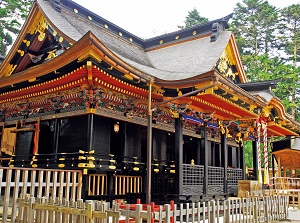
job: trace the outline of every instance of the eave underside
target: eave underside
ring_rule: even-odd
[[[285,168],[283,169],[291,169],[291,170],[300,168],[300,150],[296,150],[288,148],[286,148],[272,153],[275,157],[278,163],[279,162],[281,163],[279,164]]]

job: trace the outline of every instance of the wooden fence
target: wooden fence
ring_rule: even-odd
[[[289,207],[300,210],[300,189],[268,189],[270,190],[265,190],[264,193],[266,195],[270,195],[268,196],[275,195],[283,195],[288,196],[289,203]]]
[[[269,188],[272,189],[300,189],[300,178],[288,177],[272,177],[274,178],[270,178],[270,184]]]
[[[81,198],[82,184],[82,172],[79,170],[64,170],[21,168],[12,168],[0,167],[0,220],[2,217],[2,222],[4,223],[8,222],[8,216],[10,216],[10,221],[15,223],[18,207],[18,199],[25,198],[25,195],[29,194],[34,197],[57,198],[61,200],[64,198],[75,200]]]
[[[277,196],[270,196],[259,198],[245,198],[241,199],[237,198],[223,201],[214,200],[206,202],[188,203],[174,204],[174,203],[162,205],[123,204],[114,203],[111,208],[108,202],[90,201],[83,202],[81,199],[76,202],[70,201],[59,202],[59,199],[56,200],[44,198],[36,199],[33,197],[29,197],[20,201],[19,212],[17,222],[22,223],[30,223],[34,222],[45,223],[87,223],[110,222],[127,223],[132,222],[141,223],[146,221],[150,223],[159,222],[169,223],[180,222],[208,222],[212,223],[217,222],[268,222],[276,220],[283,220],[287,218],[288,210],[288,197],[279,195]]]

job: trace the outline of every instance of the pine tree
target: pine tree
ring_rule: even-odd
[[[259,80],[260,78],[256,72],[251,72],[254,70],[252,66],[261,63],[257,60],[259,60],[260,56],[265,54],[270,55],[275,55],[277,50],[278,49],[273,47],[276,46],[276,37],[275,35],[277,27],[278,21],[278,11],[275,7],[270,5],[267,1],[259,0],[244,0],[240,3],[237,3],[237,6],[234,10],[234,15],[232,20],[231,29],[234,32],[241,57],[245,69],[250,80]]]
[[[186,18],[184,22],[185,24],[185,26],[178,26],[179,28],[184,29],[193,27],[193,26],[205,23],[209,21],[208,18],[207,18],[200,16],[199,12],[195,7],[194,9],[188,12],[188,16],[186,16]]]
[[[7,49],[8,46],[12,44],[13,41],[12,34],[18,34],[20,30],[21,26],[21,22],[25,19],[28,14],[30,8],[32,4],[33,0],[0,0],[0,56],[5,56]]]
[[[300,44],[300,5],[292,5],[279,11],[276,7],[269,5],[268,1],[258,0],[243,0],[243,2],[238,4],[234,11],[233,21],[231,25],[231,29],[235,34],[241,57],[247,76],[250,81],[256,81],[277,79],[281,80],[277,87],[274,91],[277,97],[281,99],[287,110],[296,120],[300,120],[300,115],[299,111],[300,103],[300,98],[299,94],[300,86],[299,64]]]
[[[281,10],[281,21],[280,26],[281,42],[281,46],[284,51],[288,57],[286,58],[291,61],[292,61],[293,65],[296,66],[297,62],[300,62],[300,5],[298,4],[293,4]]]

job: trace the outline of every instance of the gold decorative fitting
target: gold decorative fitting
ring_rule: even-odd
[[[133,80],[133,77],[129,74],[124,74],[124,77],[130,80]]]
[[[87,19],[92,20],[92,17],[90,16],[87,17],[89,18]]]
[[[36,78],[32,78],[27,80],[29,81],[27,82],[32,82],[36,81]]]
[[[64,37],[60,37],[58,41],[60,42],[58,43],[62,43],[64,39],[62,38]]]
[[[30,41],[24,39],[23,42],[24,43],[25,43],[27,47],[30,45]]]
[[[122,36],[122,34],[123,33],[119,32],[119,36]]]
[[[160,39],[159,44],[163,44],[163,40],[161,40]]]
[[[41,43],[45,38],[45,33],[40,33],[39,37],[38,35],[38,39]]]
[[[175,38],[176,40],[180,38],[181,37],[177,36]]]
[[[108,25],[106,24],[104,24],[104,27],[108,29]]]
[[[263,108],[262,115],[265,117],[269,117],[271,113],[272,106],[267,106]]]
[[[256,107],[257,109],[257,106],[255,105],[250,105],[249,108],[249,109],[252,113]]]
[[[75,9],[74,7],[74,11],[77,15],[78,11],[76,8]]]
[[[47,58],[44,59],[47,60],[48,60],[53,58],[57,55],[55,54],[56,48],[55,50],[47,52],[48,54]]]
[[[7,68],[7,76],[10,76],[13,72],[17,66],[18,65],[9,64]]]
[[[234,95],[231,97],[231,100],[236,101],[238,101],[239,97],[238,99],[238,96]]]
[[[17,51],[20,55],[22,58],[24,55],[24,51],[22,50],[17,50]]]
[[[88,69],[92,68],[92,62],[91,61],[87,61],[86,64]]]
[[[110,165],[109,168],[110,169],[116,169],[116,166],[114,166]]]
[[[196,35],[198,33],[195,31],[193,31],[192,35]]]
[[[78,160],[86,160],[86,157],[84,156],[80,156],[79,155]]]
[[[57,32],[55,31],[53,31],[52,35],[55,36],[57,35]]]

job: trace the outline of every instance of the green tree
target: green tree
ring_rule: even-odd
[[[281,21],[279,29],[281,35],[280,38],[281,42],[281,46],[288,57],[287,59],[292,62],[293,65],[296,66],[297,62],[300,62],[300,4],[294,4],[282,9],[280,15]]]
[[[253,157],[252,153],[253,155],[252,146],[252,141],[246,141],[244,142],[245,158],[245,166],[247,166],[249,168],[253,168]]]
[[[179,28],[184,29],[193,27],[193,26],[205,23],[209,21],[208,18],[200,16],[199,12],[198,11],[196,8],[192,8],[194,9],[188,12],[188,16],[186,16],[186,18],[184,22],[185,24],[185,26],[178,26]]]
[[[281,22],[279,28],[281,48],[284,52],[283,57],[290,65],[286,67],[286,73],[282,76],[282,80],[283,80],[280,84],[279,88],[276,93],[283,101],[286,107],[293,117],[296,120],[300,121],[300,117],[299,108],[300,104],[299,102],[300,98],[299,94],[300,84],[300,69],[299,65],[300,59],[300,4],[294,4],[289,6],[282,9],[280,13]],[[290,97],[285,97],[288,95]]]
[[[13,40],[12,35],[15,34],[15,35],[19,33],[21,26],[22,21],[24,21],[24,20],[28,14],[30,8],[32,4],[33,0],[0,0],[0,55],[2,56],[6,55],[7,47],[12,44]]]
[[[292,5],[280,10],[263,0],[244,0],[240,3],[237,3],[237,7],[234,10],[234,14],[231,25],[231,30],[234,32],[241,57],[247,76],[250,81],[258,81],[276,79],[281,80],[277,87],[274,91],[277,97],[281,99],[287,110],[296,120],[300,120],[298,108],[299,106],[299,87],[300,79],[299,74],[300,34],[300,5]]]
[[[243,55],[248,54],[257,55],[261,54],[268,53],[275,42],[274,37],[276,25],[278,22],[278,13],[277,9],[273,6],[269,5],[268,2],[261,0],[244,0],[240,3],[237,3],[232,20],[231,28],[235,35],[240,52]]]
[[[300,67],[289,64],[284,64],[284,65],[278,68],[277,71],[278,75],[281,79],[281,80],[278,84],[277,88],[273,90],[278,98],[279,97],[283,103],[288,113],[292,115],[292,116],[296,121],[300,121],[300,110],[299,112],[300,104],[300,76],[299,78],[300,71]]]

